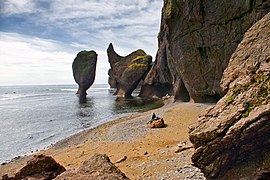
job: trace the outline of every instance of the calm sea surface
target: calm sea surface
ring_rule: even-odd
[[[113,94],[114,90],[109,89],[107,85],[102,85],[93,85],[88,91],[87,104],[79,104],[78,98],[75,94],[77,89],[77,85],[51,85],[29,86],[0,86],[0,163],[7,161],[17,156],[26,154],[37,149],[41,150],[62,139],[71,135],[79,132],[87,128],[93,127],[117,118],[124,116],[128,113],[145,110],[161,106],[161,103],[154,102],[137,98],[130,99],[116,98]]]

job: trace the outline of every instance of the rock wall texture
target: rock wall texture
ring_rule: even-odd
[[[31,160],[27,162],[27,164],[23,167],[16,173],[14,177],[8,177],[8,175],[3,176],[2,179],[3,180],[12,180],[31,179],[40,179],[49,180],[53,179],[57,176],[65,171],[66,171],[66,169],[54,160],[52,157],[43,155],[42,154],[40,155],[35,155]]]
[[[93,156],[88,160],[84,161],[82,165],[76,170],[70,170],[63,173],[59,176],[57,176],[56,180],[75,180],[73,179],[80,180],[129,180],[129,178],[123,173],[113,164],[111,163],[109,158],[107,155],[103,154],[96,154]]]
[[[95,51],[83,51],[79,52],[74,60],[72,65],[73,73],[74,78],[76,82],[79,86],[77,93],[78,94],[80,95],[80,102],[86,102],[86,92],[92,85],[94,83],[96,71],[97,57],[97,55]]]
[[[111,68],[108,73],[109,75],[109,82],[110,86],[117,89],[115,93],[115,95],[125,97],[131,97],[131,95],[134,90],[142,80],[144,80],[151,67],[152,60],[151,56],[146,54],[143,50],[138,50],[133,52],[127,56],[125,57],[120,56],[115,52],[112,44],[110,44],[107,50],[108,58]]]
[[[164,0],[164,6],[162,10],[162,17],[160,31],[158,36],[159,46],[154,66],[144,82],[140,96],[163,96],[167,94],[174,95],[176,100],[200,102],[207,102],[216,101],[225,94],[220,87],[220,81],[224,70],[227,66],[231,56],[242,39],[243,34],[256,22],[268,12],[270,11],[270,0],[214,0],[210,1],[196,0]]]
[[[242,41],[231,58],[228,66],[224,72],[221,84],[222,90],[227,93],[216,105],[210,108],[199,117],[199,123],[190,128],[190,139],[194,146],[195,152],[192,157],[193,163],[203,171],[205,176],[209,179],[255,179],[258,177],[270,174],[270,12],[259,21],[250,28],[246,33]]]

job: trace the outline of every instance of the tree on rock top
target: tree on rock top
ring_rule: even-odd
[[[78,90],[76,94],[79,94],[80,96],[80,102],[84,103],[85,101],[86,103],[86,92],[91,86],[94,83],[96,71],[97,55],[95,51],[91,50],[93,51],[83,51],[79,52],[74,60],[72,65],[73,73],[74,78],[76,82],[79,86]]]

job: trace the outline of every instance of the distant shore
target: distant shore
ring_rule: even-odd
[[[171,178],[179,178],[196,177],[203,180],[203,176],[199,169],[193,167],[190,158],[193,152],[193,148],[177,153],[173,152],[175,147],[180,143],[185,144],[190,144],[188,137],[188,126],[196,122],[200,112],[209,106],[208,104],[182,103],[178,102],[174,103],[173,104],[171,99],[165,101],[165,105],[159,109],[151,110],[146,112],[134,113],[130,115],[104,124],[92,129],[86,130],[60,141],[48,150],[38,152],[38,154],[45,154],[53,157],[58,162],[68,169],[77,168],[84,160],[88,159],[96,153],[103,153],[108,155],[113,163],[126,156],[126,160],[120,163],[116,163],[120,170],[126,174],[130,179],[141,179],[148,178],[152,179]],[[0,175],[8,174],[12,175],[19,169],[30,159],[32,155],[18,159],[13,163],[0,166]],[[159,129],[150,129],[146,127],[147,122],[151,120],[151,116],[154,111],[159,116],[164,118],[167,127]]]

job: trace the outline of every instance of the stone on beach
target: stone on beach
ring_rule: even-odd
[[[56,180],[72,180],[77,179],[75,180],[95,179],[100,179],[104,180],[109,179],[126,180],[130,179],[123,173],[112,163],[111,162],[109,158],[106,154],[96,154],[89,159],[83,162],[81,166],[76,170],[70,170],[63,173],[60,176],[56,177]]]
[[[193,146],[191,146],[185,145],[187,146],[178,147],[180,146],[173,147],[171,150],[172,152],[177,153],[187,150],[193,148]]]
[[[164,128],[166,126],[164,121],[163,118],[159,118],[159,119],[149,121],[147,124],[147,127],[150,128]]]
[[[127,158],[127,156],[123,156],[123,157],[114,162],[115,163],[120,163],[126,160]]]
[[[26,166],[25,166],[16,173],[14,177],[8,177],[7,175],[4,177],[1,178],[3,179],[17,180],[22,179],[42,179],[49,180],[54,178],[58,175],[65,171],[66,171],[66,169],[54,160],[52,157],[43,155],[42,154],[40,155],[35,155],[31,160],[27,162]]]

